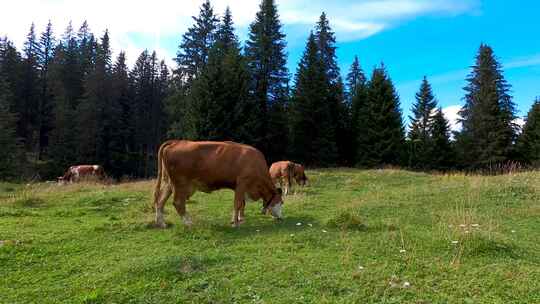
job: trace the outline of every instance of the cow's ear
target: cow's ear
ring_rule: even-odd
[[[282,195],[283,192],[281,188],[277,188],[277,191],[279,195]]]

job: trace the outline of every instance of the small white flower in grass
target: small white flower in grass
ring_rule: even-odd
[[[453,225],[451,224],[447,226],[450,228],[453,228]]]
[[[466,227],[466,225],[464,224],[460,224],[461,229],[462,228]]]
[[[299,222],[295,225],[297,226],[301,226],[302,224],[303,223]]]
[[[455,245],[458,244],[458,241],[452,241],[451,243]]]
[[[364,270],[364,267],[360,265],[358,266],[358,270]]]
[[[515,230],[511,230],[512,233],[516,233],[516,231]]]
[[[403,253],[407,252],[406,251],[405,249],[402,249],[398,252]]]
[[[467,234],[470,232],[467,230],[464,232]]]
[[[294,234],[290,234],[291,237],[294,237]]]
[[[471,226],[475,228],[477,228],[481,225],[477,224],[472,224]]]
[[[308,223],[309,228],[310,227],[312,227],[314,226],[310,223]]]
[[[326,230],[322,230],[323,233],[327,233],[327,231]]]
[[[411,287],[411,286],[410,282],[405,281],[403,284],[403,288],[407,288]]]
[[[258,230],[257,228],[256,232],[260,232],[259,228]]]

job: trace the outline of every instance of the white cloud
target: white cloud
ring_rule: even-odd
[[[140,52],[145,48],[159,50],[158,55],[170,61],[176,50],[164,47],[164,40],[173,37],[179,42],[182,34],[192,23],[192,16],[197,14],[203,0],[155,0],[150,2],[145,0],[96,0],[92,1],[74,0],[28,0],[24,1],[5,1],[0,22],[0,35],[6,35],[20,47],[28,31],[31,22],[35,22],[39,34],[51,18],[56,34],[62,33],[71,19],[76,28],[87,19],[93,32],[99,35],[107,28],[111,31],[111,44],[115,51],[126,50],[129,61],[133,62]],[[458,14],[472,10],[478,6],[478,0],[391,0],[373,1],[335,0],[331,2],[324,0],[277,0],[282,22],[286,25],[292,25],[307,33],[317,20],[322,10],[327,12],[337,36],[340,41],[360,39],[373,35],[404,20],[427,14]],[[254,18],[259,6],[259,0],[211,0],[217,14],[222,13],[227,5],[231,8],[239,32],[245,33],[248,25]],[[146,43],[140,40],[153,42]]]
[[[459,112],[463,106],[459,105],[452,105],[447,107],[443,108],[443,113],[445,117],[449,122],[451,132],[452,131],[457,131],[461,130],[461,125],[462,124],[457,121],[462,117],[460,117]]]

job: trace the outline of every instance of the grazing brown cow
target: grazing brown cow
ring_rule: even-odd
[[[296,163],[294,163],[294,168],[293,170],[294,174],[294,178],[298,185],[303,186],[307,185],[308,183],[308,179],[306,175],[305,174],[305,170],[303,165]]]
[[[272,164],[269,170],[270,176],[274,185],[279,183],[280,187],[284,190],[284,195],[288,195],[289,190],[292,185],[292,179],[294,175],[294,163],[289,161],[279,161]]]
[[[250,146],[231,142],[199,142],[183,140],[171,140],[162,144],[158,153],[158,173],[154,196],[154,204],[156,211],[156,226],[165,227],[163,212],[164,205],[167,199],[173,194],[174,206],[186,225],[191,225],[191,220],[186,211],[185,203],[194,192],[199,191],[208,193],[221,189],[230,189],[235,191],[233,215],[231,222],[236,228],[244,219],[245,200],[263,200],[263,213],[270,211],[274,217],[281,219],[281,207],[283,203],[280,189],[276,189],[270,178],[266,161],[262,153],[258,150]],[[161,189],[162,180],[165,188]]]
[[[103,167],[99,165],[79,165],[75,166],[70,166],[63,176],[57,178],[59,183],[64,183],[69,182],[71,183],[80,181],[82,178],[91,177],[95,177],[101,179],[105,177],[105,173]]]
[[[280,187],[284,189],[284,194],[287,195],[292,187],[292,182],[294,178],[297,184],[301,186],[305,186],[308,180],[305,174],[304,167],[300,164],[295,163],[290,161],[280,161],[272,164],[270,168],[269,173],[271,177],[274,184],[279,183]]]

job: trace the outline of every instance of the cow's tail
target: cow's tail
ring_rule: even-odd
[[[153,206],[155,207],[157,204],[161,195],[161,185],[162,179],[166,182],[168,182],[168,177],[167,170],[164,166],[163,161],[163,155],[165,148],[172,144],[174,142],[172,141],[167,141],[161,145],[158,151],[157,160],[157,179],[154,190],[154,202]]]

